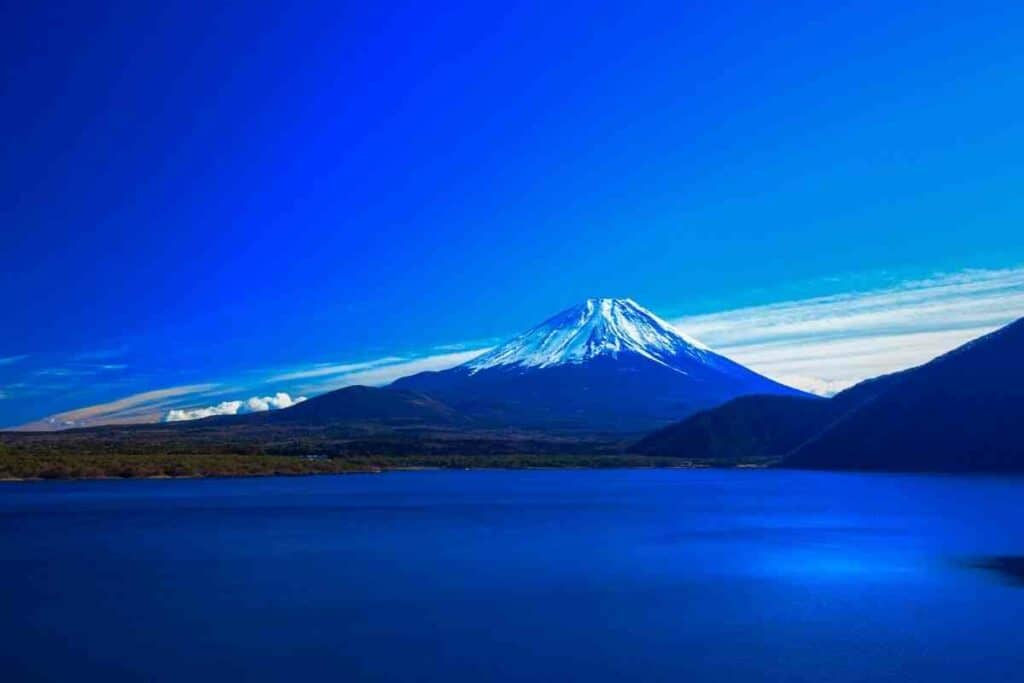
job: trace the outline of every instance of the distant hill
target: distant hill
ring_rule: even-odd
[[[462,413],[490,423],[523,427],[613,432],[646,431],[743,395],[760,394],[799,396],[804,394],[760,375],[716,353],[676,330],[673,326],[629,299],[591,299],[560,313],[484,355],[458,367],[439,372],[426,372],[397,380],[391,387],[416,391],[433,396]]]
[[[308,424],[313,425],[342,424],[356,422],[376,422],[384,424],[416,424],[441,425],[464,424],[467,420],[451,408],[433,398],[416,392],[364,386],[350,386],[314,397],[285,409],[244,415],[209,418],[224,423],[245,424]]]
[[[747,458],[781,457],[801,444],[807,436],[826,422],[834,407],[827,399],[768,395],[742,397],[710,410],[704,411],[650,434],[630,449],[634,453],[646,455],[659,455],[700,460],[735,460]]]
[[[281,410],[156,424],[102,426],[53,432],[0,432],[0,454],[6,448],[31,456],[99,456],[105,454],[166,455],[238,454],[311,455],[350,458],[376,458],[373,462],[401,463],[402,459],[429,457],[516,456],[534,454],[587,458],[623,454],[626,442],[587,434],[558,435],[540,431],[482,425],[431,397],[410,391],[360,386],[342,388]]]
[[[863,382],[827,400],[797,400],[783,397],[757,396],[741,398],[653,433],[629,449],[637,453],[712,460],[767,457],[781,458],[783,466],[799,468],[904,471],[1024,471],[1024,437],[1019,426],[1024,423],[1024,319],[967,344],[920,367]]]
[[[899,377],[897,373],[865,381],[828,399],[806,395],[802,397],[762,395],[741,397],[716,408],[704,411],[654,432],[633,445],[629,451],[640,454],[666,456],[700,460],[733,460],[749,458],[780,458],[790,453],[809,439],[824,430],[841,416],[882,391]]]

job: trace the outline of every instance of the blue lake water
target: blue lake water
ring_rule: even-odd
[[[496,680],[681,681],[1013,681],[1024,675],[1024,588],[996,572],[973,567],[980,557],[1024,555],[1024,479],[831,474],[771,471],[647,471],[417,472],[337,477],[0,484],[0,653],[4,680],[270,680],[471,681]]]

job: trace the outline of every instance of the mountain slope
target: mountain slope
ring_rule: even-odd
[[[896,375],[887,388],[838,419],[830,427],[801,445],[783,462],[787,466],[804,468],[921,471],[1024,471],[1024,339],[1024,318],[991,334],[971,342],[920,367]]]
[[[281,410],[218,418],[224,422],[263,424],[340,424],[352,422],[378,422],[388,424],[419,423],[430,424],[450,424],[465,421],[454,410],[433,398],[414,392],[364,386],[350,386],[323,394]]]
[[[879,393],[898,379],[899,373],[865,381],[838,394],[830,399],[806,396],[802,397],[763,395],[741,397],[715,408],[698,413],[650,434],[628,449],[639,454],[678,457],[697,460],[732,460],[778,458],[787,455],[847,413]]]
[[[770,395],[759,395],[738,398],[716,408],[701,412],[649,434],[632,447],[630,451],[638,454],[677,457],[698,460],[741,460],[751,458],[779,457],[788,453],[806,440],[807,436],[827,420],[832,408],[830,401],[823,399]]]
[[[765,378],[681,334],[668,323],[628,299],[592,299],[560,313],[484,355],[450,370],[423,373],[398,380],[391,386],[430,394],[461,412],[496,423],[574,429],[625,431],[650,429],[740,396],[752,394],[803,395],[798,391]]]
[[[648,435],[629,450],[639,453],[710,460],[781,457],[783,466],[799,468],[907,471],[1024,471],[1024,436],[1019,428],[1024,419],[1024,319],[918,367],[863,382],[827,400],[804,401],[772,396],[743,397]]]

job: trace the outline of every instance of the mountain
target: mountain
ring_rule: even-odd
[[[922,366],[863,382],[827,400],[795,400],[787,397],[761,396],[742,398],[701,413],[650,434],[629,450],[637,453],[714,460],[781,458],[783,466],[799,468],[906,471],[1024,471],[1024,439],[1018,426],[1024,422],[1024,319],[969,343]]]
[[[785,456],[847,412],[874,396],[896,379],[897,374],[865,381],[838,394],[830,399],[808,396],[799,397],[771,395],[758,395],[739,398],[712,409],[701,412],[649,434],[628,450],[637,454],[678,457],[697,460],[722,461],[775,458]]]
[[[778,457],[788,453],[806,440],[808,434],[827,421],[833,407],[832,402],[826,399],[773,395],[758,395],[738,398],[716,408],[701,412],[649,434],[630,448],[631,452],[644,455],[679,457],[695,460],[720,461],[738,461]]]
[[[442,425],[462,423],[466,420],[454,410],[433,398],[415,392],[364,386],[350,386],[311,398],[284,409],[243,415],[208,418],[220,423],[283,424],[298,424],[321,425],[371,422],[394,425],[406,425],[419,424]],[[187,425],[205,421],[201,420],[181,423]]]
[[[714,352],[629,299],[590,299],[562,312],[500,346],[460,366],[439,372],[426,372],[397,380],[390,386],[433,396],[456,410],[492,423],[537,427],[615,431],[639,431],[654,428],[737,397],[751,394],[804,395],[800,392],[762,376]]]
[[[798,468],[959,472],[974,471],[1024,471],[1024,349],[1024,318],[971,342],[920,367],[886,378],[886,388],[842,415],[826,429],[795,449],[784,461],[784,465]]]

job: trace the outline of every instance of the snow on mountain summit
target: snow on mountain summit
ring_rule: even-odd
[[[710,350],[630,299],[588,299],[467,363],[440,371],[427,371],[396,380],[392,387],[431,396],[487,425],[636,432],[659,427],[741,396],[756,394],[802,395],[799,391],[786,387]]]
[[[669,323],[630,299],[593,298],[560,313],[487,353],[465,364],[471,372],[502,366],[516,366],[526,368],[543,368],[567,364],[578,364],[602,356],[617,358],[620,354],[635,354],[669,367],[674,367],[681,355],[699,361],[712,354],[702,343],[683,334]]]

